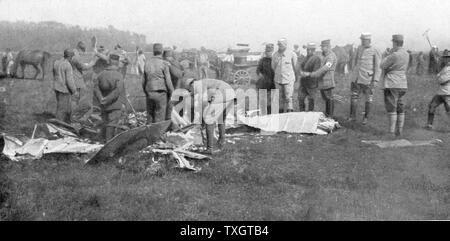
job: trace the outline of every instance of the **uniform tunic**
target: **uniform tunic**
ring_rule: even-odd
[[[318,88],[322,90],[334,88],[335,84],[334,75],[337,63],[337,58],[333,51],[329,51],[329,52],[325,54],[323,59],[321,68],[320,68],[316,71],[312,73],[311,72],[311,77],[319,78],[318,87]]]
[[[380,65],[381,68],[384,73],[383,79],[385,83],[383,84],[384,88],[394,88],[407,89],[407,82],[406,73],[408,65],[409,59],[409,55],[405,49],[400,47],[401,48],[394,49],[392,54],[383,59]]]
[[[76,93],[77,89],[74,82],[73,76],[73,72],[72,67],[68,60],[65,59],[55,60],[53,67],[53,77],[54,79],[53,84],[53,88],[55,92],[57,101],[56,118],[69,124],[71,120],[71,95]]]
[[[147,123],[154,123],[164,121],[166,118],[168,99],[170,99],[170,96],[174,89],[171,79],[169,67],[166,61],[164,61],[160,56],[156,56],[149,59],[146,63],[144,69],[144,75],[143,88],[147,98]]]
[[[114,125],[120,125],[123,120],[122,119],[125,109],[125,88],[122,74],[119,72],[119,68],[116,66],[109,66],[103,71],[99,74],[95,80],[94,93],[96,97],[100,103],[102,119],[104,123],[103,130],[103,134],[106,141],[108,141],[118,133],[117,127]]]

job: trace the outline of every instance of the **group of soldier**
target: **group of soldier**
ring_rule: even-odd
[[[118,44],[113,51],[108,51],[101,47],[95,50],[94,58],[88,63],[82,63],[81,53],[87,51],[84,43],[80,42],[75,50],[65,49],[63,59],[55,61],[53,69],[54,77],[54,88],[57,100],[57,118],[69,123],[74,118],[84,122],[92,112],[93,105],[99,106],[103,123],[102,134],[106,142],[117,134],[124,119],[127,98],[125,88],[126,67],[130,60]],[[334,118],[334,103],[335,73],[337,58],[331,47],[330,39],[320,41],[321,54],[317,54],[315,42],[304,46],[307,56],[299,62],[298,53],[289,49],[287,39],[278,40],[276,52],[273,44],[267,44],[257,69],[258,78],[256,89],[278,90],[280,99],[280,113],[294,112],[293,94],[295,81],[300,81],[298,92],[299,111],[314,111],[316,96],[319,91],[325,103],[325,115]],[[197,88],[201,88],[209,94],[203,101],[202,106],[206,109],[222,112],[223,122],[219,122],[219,147],[224,143],[226,108],[232,103],[233,99],[214,99],[214,93],[233,88],[224,81],[208,78],[208,58],[201,55],[196,59],[197,63],[187,62],[179,62],[173,50],[169,48],[164,49],[162,44],[156,42],[153,46],[153,57],[146,59],[142,57],[139,71],[142,75],[142,88],[146,96],[147,120],[149,124],[171,119],[173,108],[172,95],[175,90],[181,88],[193,95]],[[384,101],[389,123],[388,132],[394,137],[402,134],[405,118],[405,96],[407,92],[407,72],[410,61],[409,53],[403,48],[404,36],[399,34],[392,35],[392,49],[384,57],[371,45],[371,33],[362,33],[360,37],[361,45],[357,48],[352,70],[349,76],[351,83],[351,95],[349,121],[356,121],[358,103],[362,95],[365,103],[362,123],[367,125],[371,112],[374,90],[381,79],[384,92]],[[426,128],[432,128],[436,107],[444,103],[450,118],[450,53],[441,56],[446,66],[436,75],[441,88],[429,105],[428,123]],[[206,124],[207,151],[212,153],[214,130],[217,122],[209,122],[203,116],[202,123]],[[87,86],[84,77],[84,71],[94,69],[93,86]],[[83,99],[89,98],[89,92],[93,93],[96,104],[83,104]],[[76,110],[72,114],[71,107],[71,98],[76,104]],[[268,113],[275,113],[269,104]],[[198,64],[197,69],[192,66]]]
[[[287,51],[287,39],[280,39],[277,44],[279,50],[274,53],[274,44],[268,44],[256,70],[259,77],[256,85],[257,89],[278,89],[280,98],[280,112],[293,112],[293,101],[294,83],[299,79],[298,99],[300,111],[314,111],[316,95],[319,90],[325,103],[325,114],[329,117],[333,117],[334,107],[333,91],[336,86],[334,76],[338,59],[331,49],[330,40],[323,40],[320,45],[322,54],[316,54],[316,47],[315,43],[309,43],[305,46],[307,53],[306,58],[297,64],[299,50]],[[407,72],[411,64],[410,54],[404,47],[404,35],[398,34],[392,36],[392,48],[382,55],[371,45],[371,33],[362,33],[360,37],[361,44],[357,49],[353,61],[353,68],[349,76],[351,83],[350,88],[351,92],[349,117],[348,121],[357,121],[357,108],[362,95],[365,103],[362,121],[362,125],[368,123],[372,107],[374,89],[381,80],[384,93],[384,101],[388,119],[388,133],[394,137],[402,135],[405,119],[405,97],[408,88],[407,79]],[[429,105],[427,129],[432,129],[436,107],[443,104],[450,119],[450,69],[449,64],[450,56],[449,51],[438,57],[442,65],[431,70],[437,77],[440,89]],[[308,100],[308,107],[306,108],[305,100]],[[419,57],[424,58],[422,53]]]

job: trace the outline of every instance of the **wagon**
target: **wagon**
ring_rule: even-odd
[[[231,49],[234,59],[234,63],[224,62],[223,61],[226,55],[224,53],[219,56],[223,63],[223,80],[232,83],[240,85],[250,84],[255,77],[256,73],[256,69],[258,65],[259,60],[261,57],[261,53],[253,52],[249,52],[251,48],[241,48],[239,49]],[[237,44],[241,47],[242,45]],[[247,44],[243,46],[248,46]]]

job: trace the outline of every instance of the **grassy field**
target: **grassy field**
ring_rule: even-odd
[[[257,137],[253,135],[244,136],[233,145],[229,144],[197,173],[175,170],[167,170],[152,176],[145,172],[145,163],[150,158],[144,154],[126,157],[130,165],[104,164],[97,167],[87,167],[83,165],[84,156],[68,155],[49,155],[40,160],[18,163],[0,159],[0,220],[385,220],[450,219],[450,213],[450,135],[450,124],[441,108],[436,116],[436,131],[427,131],[420,128],[425,124],[427,107],[436,87],[430,77],[409,76],[410,89],[407,96],[407,119],[405,129],[405,138],[411,140],[441,139],[445,143],[440,146],[390,149],[383,149],[363,144],[360,140],[371,140],[386,139],[387,120],[381,90],[376,91],[374,109],[370,124],[366,126],[344,121],[348,114],[349,84],[342,76],[338,78],[337,94],[346,98],[346,103],[336,103],[336,114],[343,128],[327,136],[316,136],[284,134]],[[0,79],[1,86],[7,86],[7,112],[0,129],[8,133],[21,133],[30,136],[34,123],[45,121],[45,112],[54,112],[55,105],[48,78],[44,81]],[[126,88],[136,87],[137,80],[131,80]],[[323,101],[318,102],[319,111],[324,109]]]

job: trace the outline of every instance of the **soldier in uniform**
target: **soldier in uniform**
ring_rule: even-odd
[[[196,59],[197,65],[199,69],[199,74],[201,79],[205,79],[208,78],[208,74],[210,65],[208,57],[208,53],[204,47],[201,47],[201,49],[198,56],[198,59]]]
[[[163,51],[163,58],[167,63],[169,67],[169,70],[173,88],[175,89],[179,88],[180,82],[183,76],[183,73],[181,65],[175,57],[174,54],[173,50],[169,49]],[[170,120],[173,108],[173,105],[171,101],[168,101],[166,115],[166,120]],[[170,96],[168,96],[168,100],[170,100]]]
[[[319,78],[318,87],[320,89],[321,95],[325,103],[325,113],[327,117],[333,117],[334,109],[333,89],[335,88],[335,84],[334,75],[336,67],[337,62],[337,58],[335,54],[331,49],[331,40],[323,40],[321,43],[322,54],[323,56],[322,66],[317,70],[311,73],[307,72],[302,73],[302,76],[309,76],[315,78]]]
[[[168,100],[170,99],[174,89],[171,79],[169,65],[162,59],[163,47],[161,43],[155,43],[153,46],[153,57],[148,60],[147,61],[144,68],[143,89],[146,96],[147,112],[147,124],[164,121],[166,118]]]
[[[257,72],[258,79],[256,83],[256,88],[257,90],[261,89],[265,89],[267,92],[267,113],[270,114],[271,112],[271,94],[270,94],[272,89],[275,89],[274,78],[274,72],[271,66],[273,50],[274,50],[274,45],[270,43],[266,45],[265,50],[261,59],[259,60],[257,69],[256,70],[256,74]]]
[[[299,105],[299,109],[301,112],[306,111],[314,111],[315,100],[317,92],[318,84],[318,78],[313,78],[309,76],[300,77],[300,84],[298,94]],[[307,53],[306,59],[300,64],[300,72],[313,72],[318,70],[321,66],[321,58],[315,54],[316,48],[316,43],[309,43],[305,46]],[[305,100],[308,99],[308,109],[306,110]]]
[[[194,98],[200,98],[202,124],[206,126],[206,134],[207,154],[213,154],[214,131],[217,123],[219,137],[218,142],[219,149],[222,148],[225,142],[225,122],[227,113],[230,108],[234,108],[235,93],[232,87],[224,81],[215,79],[200,79],[202,80],[187,79],[183,85],[185,89],[187,89]]]
[[[278,41],[278,51],[273,54],[271,66],[274,71],[274,80],[276,89],[280,91],[279,95],[280,99],[280,113],[285,112],[293,112],[293,98],[294,86],[296,78],[295,74],[295,69],[297,66],[297,56],[291,49],[290,52],[287,48],[287,41],[284,37]]]
[[[87,81],[84,76],[85,72],[93,68],[98,59],[96,55],[91,62],[87,63],[83,63],[81,53],[86,53],[86,46],[84,42],[80,41],[77,46],[73,51],[74,52],[74,56],[71,61],[72,66],[74,75],[74,79],[77,90],[78,96],[75,96],[75,100],[76,108],[74,111],[74,119],[79,120],[87,119],[88,116],[86,114],[90,112],[92,108],[92,99],[90,99],[92,96],[92,89],[87,88]]]
[[[71,95],[77,95],[77,89],[74,82],[73,71],[70,62],[75,53],[71,50],[67,49],[64,51],[64,55],[62,59],[56,60],[53,64],[53,77],[54,79],[53,84],[53,88],[55,92],[56,96],[57,105],[56,114],[56,118],[62,121],[71,124]]]
[[[392,37],[393,46],[392,53],[381,61],[380,67],[384,74],[383,78],[384,96],[385,106],[388,114],[389,122],[389,132],[391,136],[398,136],[402,135],[405,118],[405,104],[403,98],[407,91],[407,80],[406,73],[409,60],[409,56],[407,52],[403,47],[404,41],[404,35],[397,34]]]
[[[432,130],[436,108],[437,108],[442,104],[444,105],[447,115],[450,121],[450,54],[448,53],[442,56],[443,61],[445,64],[444,68],[441,70],[436,79],[439,85],[438,93],[433,97],[431,102],[429,105],[428,117],[428,121],[426,129]]]
[[[94,81],[94,94],[100,103],[101,115],[103,121],[102,136],[106,142],[113,138],[117,134],[120,129],[120,125],[123,125],[123,120],[125,109],[125,88],[122,74],[119,71],[119,65],[120,55],[117,53],[112,53],[109,55],[110,61],[110,65],[99,74]]]
[[[438,67],[439,69],[439,60],[440,58],[438,48],[437,46],[432,46],[432,48],[429,54],[429,66],[428,70],[429,74],[433,74],[433,75],[438,73],[439,72]]]
[[[351,93],[350,114],[349,121],[355,121],[360,94],[363,94],[365,98],[365,108],[363,120],[362,124],[367,124],[368,119],[370,112],[374,88],[379,80],[381,75],[380,64],[380,56],[377,50],[371,46],[371,34],[367,33],[363,33],[360,38],[361,40],[361,46],[358,46],[354,60],[353,66],[354,66],[351,76]]]

